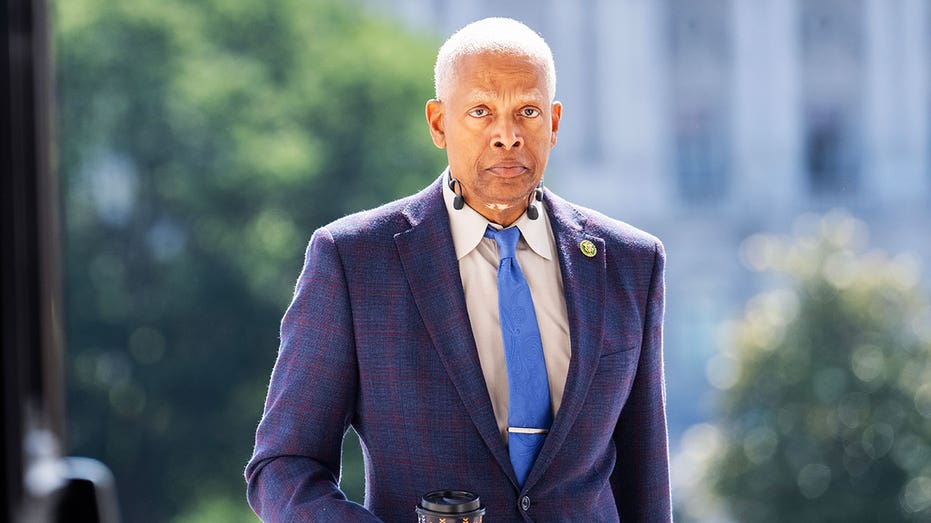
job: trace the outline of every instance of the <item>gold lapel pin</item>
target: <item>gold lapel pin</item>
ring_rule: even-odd
[[[581,251],[585,256],[589,257],[593,257],[597,254],[597,250],[595,245],[592,241],[588,240],[583,240],[579,245]]]

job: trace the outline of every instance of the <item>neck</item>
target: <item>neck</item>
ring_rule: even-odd
[[[488,206],[481,206],[477,207],[471,207],[478,213],[491,222],[506,228],[514,224],[524,213],[526,209],[514,206],[515,207],[500,208]]]

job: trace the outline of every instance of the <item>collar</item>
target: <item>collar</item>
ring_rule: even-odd
[[[491,223],[484,217],[467,204],[460,210],[455,210],[453,206],[454,193],[449,186],[450,175],[448,167],[442,178],[443,193],[457,259],[461,259],[478,246],[484,236],[488,224],[497,229],[502,229],[500,225]],[[549,221],[545,206],[540,201],[540,215],[537,220],[530,220],[525,211],[513,225],[518,227],[524,240],[535,253],[547,260],[552,260],[553,237],[548,225]]]

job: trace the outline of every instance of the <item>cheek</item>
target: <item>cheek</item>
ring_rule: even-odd
[[[528,151],[539,161],[544,161],[553,145],[551,135],[546,135],[535,137],[533,141],[528,143]]]
[[[450,141],[447,145],[446,153],[450,167],[457,173],[456,176],[462,181],[471,180],[482,160],[482,150],[478,150],[468,144],[461,142],[454,142]]]
[[[486,148],[485,143],[480,137],[470,134],[465,134],[452,139],[448,140],[447,147],[456,157],[465,161],[474,162],[483,154]]]
[[[539,147],[550,144],[554,135],[549,128],[541,124],[532,126],[534,127],[528,128],[525,133],[528,143],[534,144],[534,146]]]
[[[448,141],[454,144],[460,149],[474,149],[476,145],[482,143],[483,139],[483,131],[477,128],[473,128],[463,125],[457,125],[450,128],[447,133]]]

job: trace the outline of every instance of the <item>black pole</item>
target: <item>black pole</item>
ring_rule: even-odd
[[[57,460],[60,443],[64,438],[59,205],[57,184],[51,168],[52,154],[50,61],[47,6],[44,0],[4,0],[0,12],[0,67],[3,73],[0,89],[0,317],[2,352],[0,403],[2,410],[2,439],[0,493],[0,518],[6,521],[32,520],[27,498],[54,486],[24,481],[26,471],[39,459]]]

